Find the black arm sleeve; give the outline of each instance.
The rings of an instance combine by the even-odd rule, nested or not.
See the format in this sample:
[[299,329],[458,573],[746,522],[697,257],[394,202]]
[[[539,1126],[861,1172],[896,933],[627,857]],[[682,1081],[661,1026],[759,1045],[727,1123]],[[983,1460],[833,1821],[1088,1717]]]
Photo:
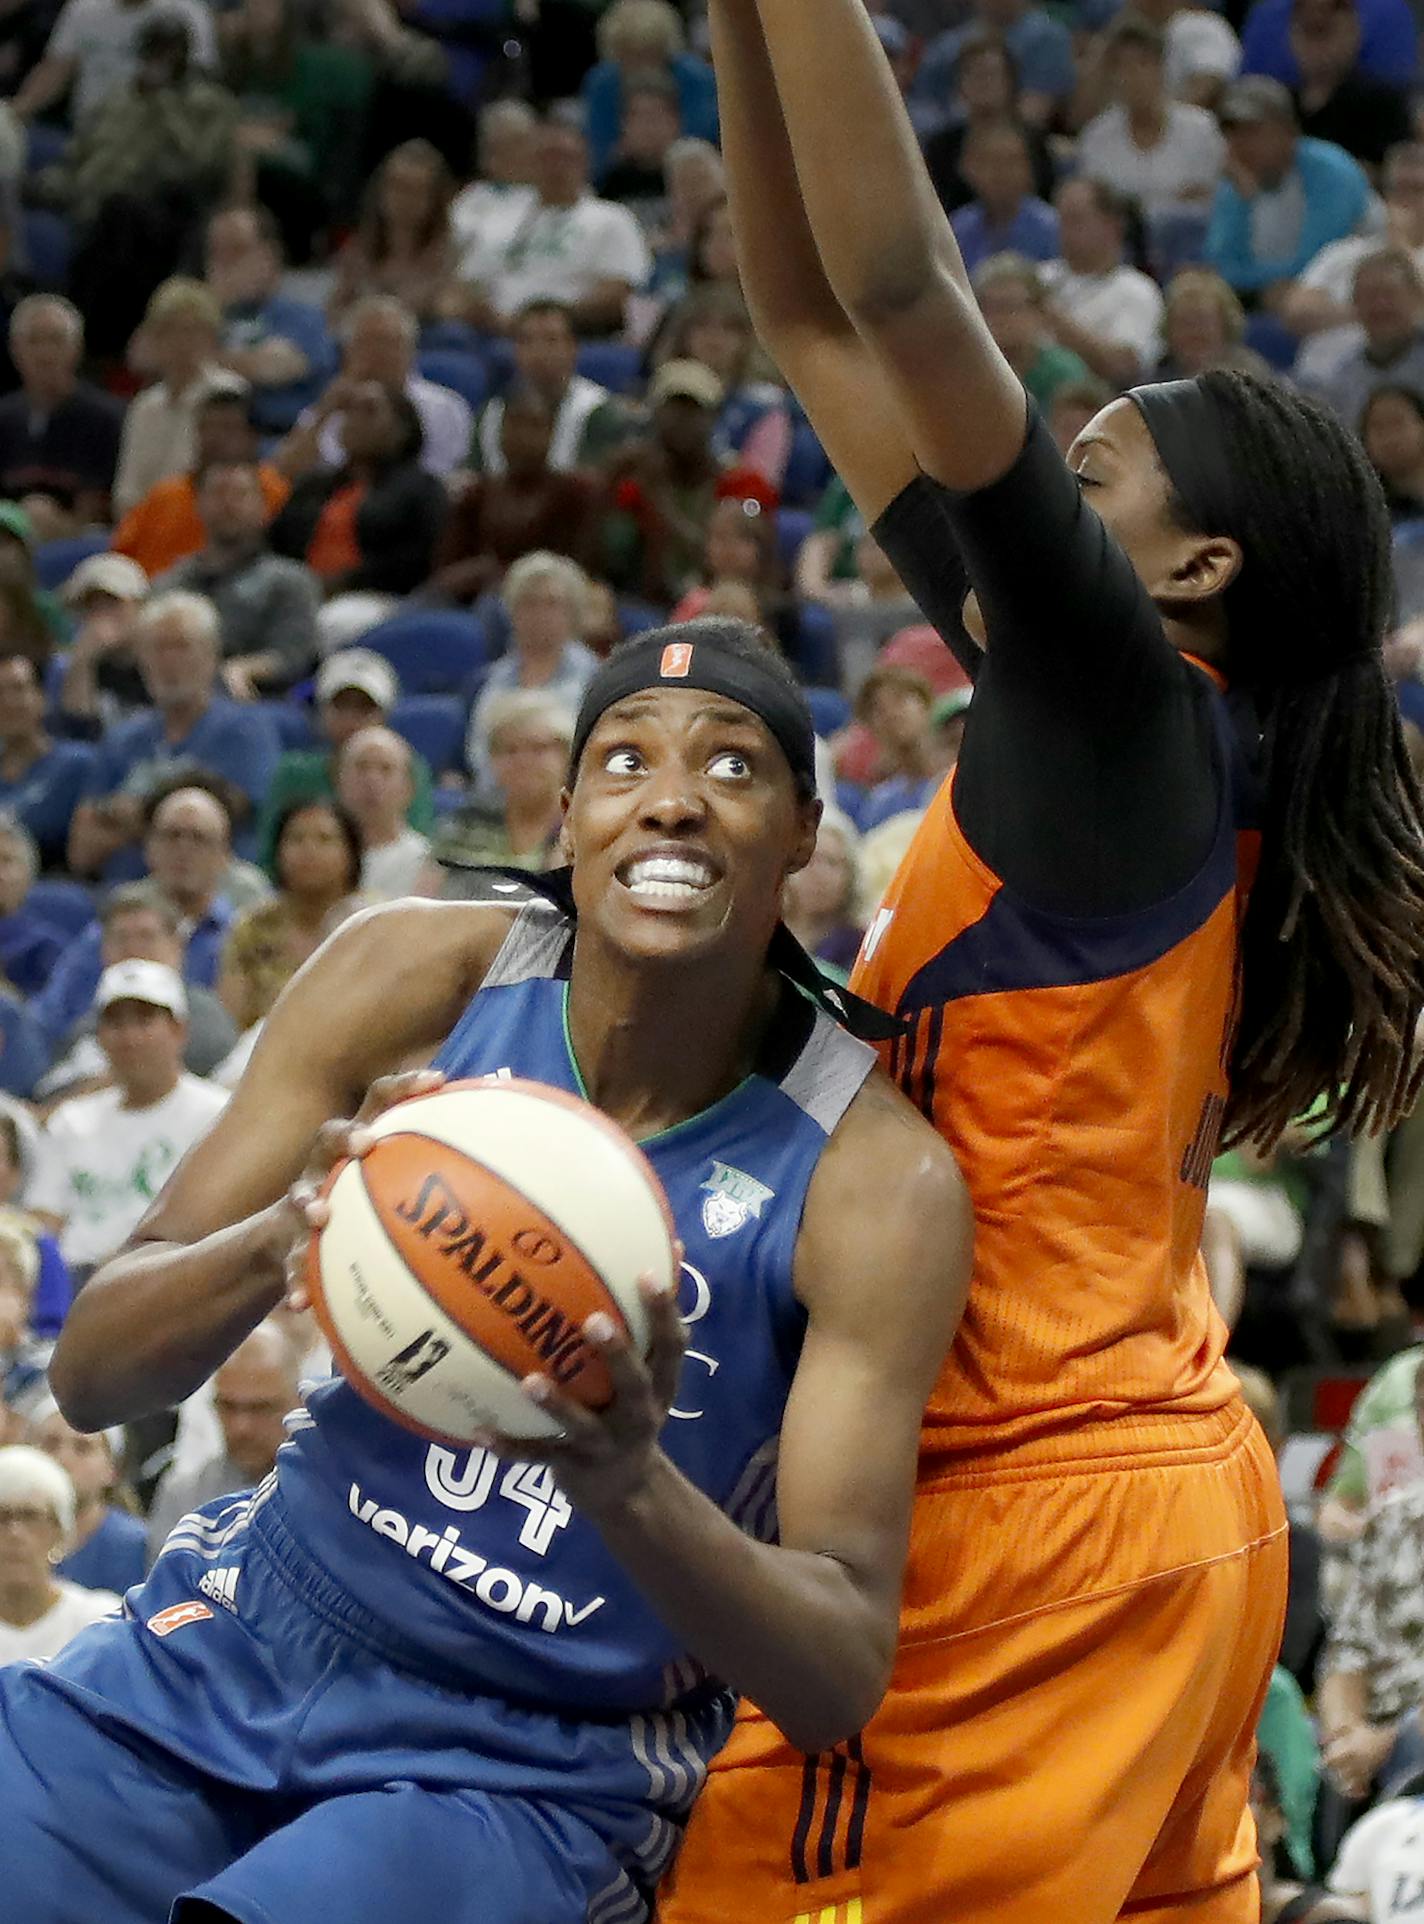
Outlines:
[[1033,413],[1023,453],[1006,475],[986,489],[960,496],[921,476],[887,508],[874,533],[917,603],[966,668],[974,651],[960,617],[966,581],[977,595],[987,635],[956,778],[955,813],[973,848],[1003,881],[1041,909],[1085,917],[1152,907],[1182,887],[1204,862],[1214,837],[1225,774],[1213,727],[1210,683],[1168,641],[1155,607],[1124,553],[1086,501],[1040,419]]

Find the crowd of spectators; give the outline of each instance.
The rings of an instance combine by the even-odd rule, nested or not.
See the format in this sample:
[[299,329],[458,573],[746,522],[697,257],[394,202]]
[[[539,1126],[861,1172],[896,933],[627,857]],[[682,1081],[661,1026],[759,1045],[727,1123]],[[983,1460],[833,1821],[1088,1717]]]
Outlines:
[[[557,862],[559,794],[578,697],[620,635],[705,612],[757,622],[811,691],[826,812],[814,861],[787,889],[786,920],[829,973],[843,975],[916,821],[954,764],[971,692],[864,525],[749,321],[721,176],[716,93],[697,7],[633,0],[0,0],[0,1660],[51,1649],[134,1580],[185,1507],[266,1474],[300,1375],[328,1361],[300,1318],[265,1324],[183,1411],[115,1438],[78,1437],[48,1399],[44,1365],[72,1293],[120,1242],[227,1095],[280,989],[342,917],[392,895],[467,895],[479,867]],[[1417,17],[1408,0],[872,0],[876,25],[992,333],[1064,448],[1105,401],[1134,382],[1236,366],[1302,385],[1360,433],[1396,520],[1397,622],[1388,644],[1410,739],[1424,765],[1424,142]],[[1244,1381],[1278,1443],[1293,1516],[1292,1610],[1256,1781],[1266,1919],[1397,1918],[1424,1906],[1424,1377],[1424,1119],[1410,1118],[1388,1144],[1320,1145],[1307,1116],[1276,1155],[1220,1160],[1203,1245]]]

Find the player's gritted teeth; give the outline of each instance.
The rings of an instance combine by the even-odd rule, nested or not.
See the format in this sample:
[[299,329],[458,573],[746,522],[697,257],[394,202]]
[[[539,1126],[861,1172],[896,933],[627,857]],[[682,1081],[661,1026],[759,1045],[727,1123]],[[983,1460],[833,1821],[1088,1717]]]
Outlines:
[[703,851],[670,844],[643,850],[624,859],[614,871],[617,882],[641,903],[650,906],[682,907],[704,900],[721,878],[722,870]]

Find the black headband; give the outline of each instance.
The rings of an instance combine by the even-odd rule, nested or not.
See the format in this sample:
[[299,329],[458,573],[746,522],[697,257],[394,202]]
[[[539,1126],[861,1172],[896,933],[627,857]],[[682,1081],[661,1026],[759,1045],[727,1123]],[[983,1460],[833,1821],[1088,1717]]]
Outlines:
[[590,733],[606,709],[635,694],[659,687],[690,688],[722,695],[751,711],[764,723],[784,753],[800,789],[807,794],[815,793],[815,731],[803,692],[754,656],[736,653],[690,626],[685,639],[670,639],[666,628],[620,647],[592,678],[580,706],[571,747],[571,768],[576,770]]
[[[1240,542],[1249,523],[1240,468],[1233,460],[1228,417],[1216,395],[1200,380],[1181,379],[1134,388],[1127,394],[1142,416],[1163,467],[1192,527],[1205,534],[1231,537]],[[1288,672],[1274,666],[1270,679],[1278,687],[1297,688],[1361,665],[1380,666],[1380,641],[1374,636],[1353,647],[1342,647],[1328,627],[1296,636]],[[1249,684],[1250,638],[1261,622],[1280,620],[1277,612],[1262,603],[1261,571],[1251,567],[1249,554],[1235,585],[1236,605],[1248,649],[1236,656],[1234,679]]]
[[1205,533],[1230,535],[1238,524],[1239,491],[1217,402],[1207,389],[1196,380],[1180,379],[1130,389],[1128,398],[1136,405],[1154,442],[1159,459],[1191,521]]

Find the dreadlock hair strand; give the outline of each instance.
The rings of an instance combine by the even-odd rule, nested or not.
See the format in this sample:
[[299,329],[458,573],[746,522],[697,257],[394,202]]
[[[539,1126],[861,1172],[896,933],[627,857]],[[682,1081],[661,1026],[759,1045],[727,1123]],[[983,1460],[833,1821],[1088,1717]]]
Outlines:
[[1242,546],[1243,565],[1224,596],[1232,683],[1254,700],[1259,720],[1259,862],[1242,929],[1240,1004],[1223,1141],[1270,1147],[1292,1121],[1323,1101],[1323,1125],[1353,1133],[1385,1130],[1414,1103],[1424,1075],[1414,1036],[1424,1003],[1424,807],[1380,650],[1392,603],[1389,522],[1383,494],[1361,446],[1325,408],[1278,384],[1223,370],[1200,377],[1225,437],[1225,454],[1240,482],[1231,526],[1197,530],[1228,534]]

